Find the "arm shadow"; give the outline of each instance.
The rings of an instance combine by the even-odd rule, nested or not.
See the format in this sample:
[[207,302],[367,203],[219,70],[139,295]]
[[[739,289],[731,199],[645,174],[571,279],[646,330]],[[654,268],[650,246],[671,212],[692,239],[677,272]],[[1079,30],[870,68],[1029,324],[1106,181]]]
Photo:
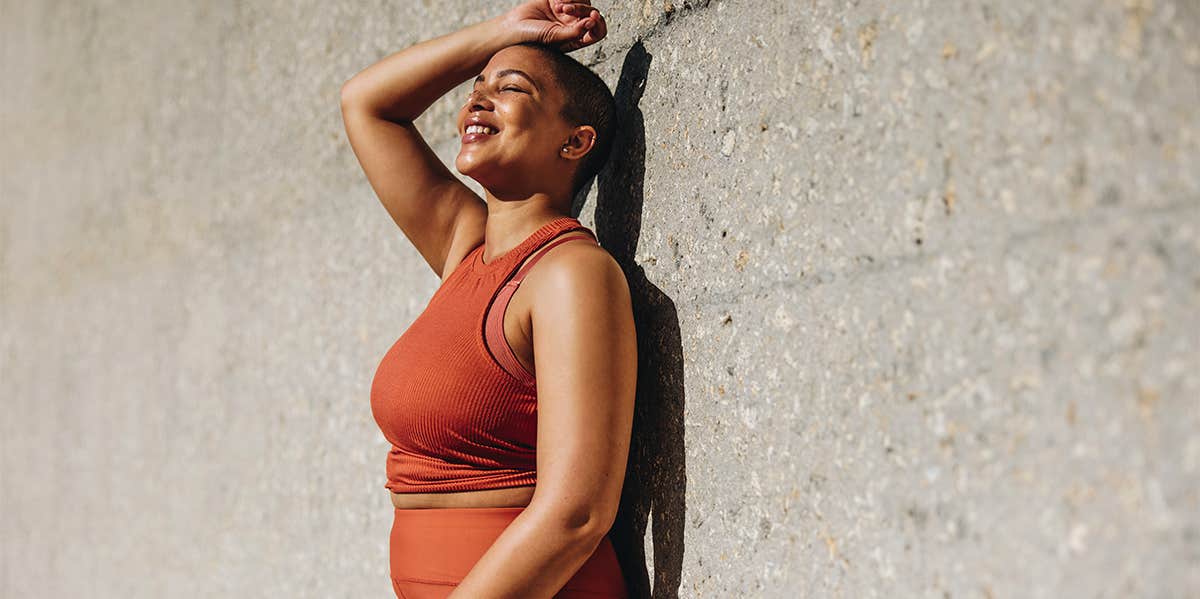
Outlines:
[[[683,557],[686,508],[686,463],[684,427],[684,375],[679,324],[675,302],[649,280],[634,258],[641,228],[645,163],[645,129],[640,105],[652,57],[639,40],[626,53],[615,92],[619,125],[610,160],[594,180],[598,188],[595,218],[597,238],[621,265],[629,282],[638,337],[638,382],[631,444],[621,502],[610,536],[624,572],[631,599],[678,598]],[[651,585],[645,552],[646,523],[651,518],[654,581]],[[586,198],[590,189],[584,188],[575,199]],[[582,207],[577,205],[571,210],[577,214]]]

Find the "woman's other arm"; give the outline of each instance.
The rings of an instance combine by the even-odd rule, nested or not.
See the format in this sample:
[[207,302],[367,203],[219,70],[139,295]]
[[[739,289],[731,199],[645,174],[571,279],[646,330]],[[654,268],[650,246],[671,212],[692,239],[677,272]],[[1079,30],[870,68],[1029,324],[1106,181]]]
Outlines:
[[537,295],[532,310],[538,402],[537,449],[537,487],[529,506],[510,523],[449,596],[453,599],[550,598],[562,588],[593,553],[614,522],[623,485],[631,435],[637,376],[637,343],[629,289],[622,269],[602,247],[571,243],[547,255],[521,284]]

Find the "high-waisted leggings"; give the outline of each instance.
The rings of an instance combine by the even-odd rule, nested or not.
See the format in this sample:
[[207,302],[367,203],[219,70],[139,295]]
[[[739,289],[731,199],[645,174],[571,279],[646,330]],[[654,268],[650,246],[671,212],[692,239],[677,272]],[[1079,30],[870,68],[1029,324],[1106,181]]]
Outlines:
[[[389,561],[393,588],[398,599],[444,599],[467,574],[511,522],[523,511],[526,507],[499,507],[495,508],[426,508],[406,509],[396,508],[390,539]],[[554,597],[558,599],[628,599],[627,589],[610,537],[606,535],[595,551]]]

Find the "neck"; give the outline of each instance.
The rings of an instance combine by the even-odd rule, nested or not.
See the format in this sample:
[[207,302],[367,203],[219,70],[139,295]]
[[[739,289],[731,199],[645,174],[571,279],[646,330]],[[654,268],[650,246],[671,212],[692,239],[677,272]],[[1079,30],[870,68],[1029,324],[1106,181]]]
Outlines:
[[554,206],[546,202],[509,202],[497,200],[488,193],[488,216],[485,227],[485,253],[482,260],[489,262],[495,257],[503,255],[519,244],[537,229],[554,219],[569,216],[568,211]]

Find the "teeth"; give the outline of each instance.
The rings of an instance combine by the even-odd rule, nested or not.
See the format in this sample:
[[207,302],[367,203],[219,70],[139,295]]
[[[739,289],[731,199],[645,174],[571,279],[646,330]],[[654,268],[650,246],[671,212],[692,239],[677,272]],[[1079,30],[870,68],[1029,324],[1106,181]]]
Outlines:
[[498,132],[498,130],[487,126],[481,125],[471,125],[466,128],[465,133],[479,133],[486,134],[490,135]]

